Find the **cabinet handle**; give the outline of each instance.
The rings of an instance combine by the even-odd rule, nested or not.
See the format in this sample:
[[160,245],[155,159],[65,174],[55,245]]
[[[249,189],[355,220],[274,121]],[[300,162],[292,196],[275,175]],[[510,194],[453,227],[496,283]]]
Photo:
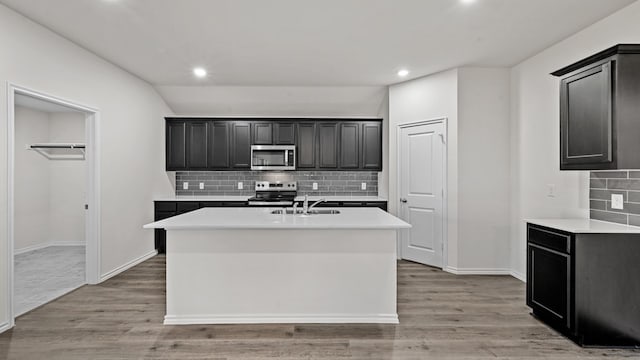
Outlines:
[[400,202],[405,203],[409,202],[408,201],[407,199],[403,198],[402,199],[401,197]]

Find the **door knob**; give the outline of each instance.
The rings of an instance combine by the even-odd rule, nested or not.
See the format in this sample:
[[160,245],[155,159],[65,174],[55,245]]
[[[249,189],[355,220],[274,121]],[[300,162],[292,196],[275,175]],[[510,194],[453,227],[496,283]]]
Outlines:
[[403,198],[402,198],[399,200],[403,203],[407,203],[407,199]]

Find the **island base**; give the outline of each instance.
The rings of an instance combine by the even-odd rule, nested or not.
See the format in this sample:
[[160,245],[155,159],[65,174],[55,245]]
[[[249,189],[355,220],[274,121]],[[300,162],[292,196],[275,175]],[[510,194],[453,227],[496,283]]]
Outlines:
[[168,325],[193,324],[304,323],[398,323],[396,304],[396,230],[171,230],[167,231],[167,312],[164,323]]

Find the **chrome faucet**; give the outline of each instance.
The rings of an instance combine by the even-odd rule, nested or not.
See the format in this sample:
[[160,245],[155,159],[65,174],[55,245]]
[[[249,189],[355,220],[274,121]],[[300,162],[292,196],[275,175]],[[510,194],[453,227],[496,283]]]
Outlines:
[[322,202],[324,202],[327,200],[323,198],[322,198],[316,201],[312,204],[309,207],[308,200],[308,196],[309,195],[305,194],[303,205],[303,213],[304,215],[308,215],[310,210],[317,205]]

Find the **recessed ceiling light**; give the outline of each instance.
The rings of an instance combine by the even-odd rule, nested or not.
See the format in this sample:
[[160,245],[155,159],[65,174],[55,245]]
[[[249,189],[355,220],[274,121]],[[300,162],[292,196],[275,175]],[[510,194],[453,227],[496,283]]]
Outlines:
[[475,0],[460,0],[462,3],[467,4],[471,4],[477,1]]
[[203,68],[201,67],[197,67],[193,69],[193,72],[196,77],[203,78],[207,75],[207,71]]
[[397,75],[401,77],[406,77],[409,73],[410,72],[406,69],[402,69],[398,71]]

